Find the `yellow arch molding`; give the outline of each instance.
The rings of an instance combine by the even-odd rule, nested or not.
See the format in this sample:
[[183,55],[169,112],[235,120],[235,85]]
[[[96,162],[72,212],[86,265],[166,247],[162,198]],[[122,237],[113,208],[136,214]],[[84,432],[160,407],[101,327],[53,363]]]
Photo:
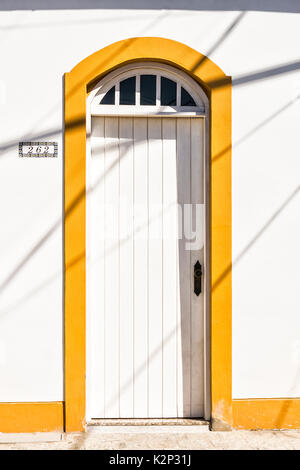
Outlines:
[[86,58],[65,75],[65,427],[68,432],[83,430],[85,425],[85,284],[86,278],[85,265],[85,211],[86,103],[87,94],[95,82],[113,69],[130,62],[151,60],[169,64],[181,69],[187,73],[200,83],[210,99],[210,190],[211,300],[211,387],[212,421],[214,426],[232,426],[231,365],[231,79],[224,74],[221,69],[205,56],[181,43],[169,39],[144,37],[124,40],[113,44],[97,52]]

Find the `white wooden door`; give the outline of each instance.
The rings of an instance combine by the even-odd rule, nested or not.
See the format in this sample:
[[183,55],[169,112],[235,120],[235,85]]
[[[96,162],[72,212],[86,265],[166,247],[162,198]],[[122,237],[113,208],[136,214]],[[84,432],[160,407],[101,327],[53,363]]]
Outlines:
[[[203,267],[204,258],[202,205],[203,201],[204,120],[199,118],[92,117],[91,150],[88,166],[87,239],[87,320],[88,324],[87,347],[87,418],[136,418],[203,417],[204,394],[203,311],[203,292],[197,297],[194,292],[194,265],[198,259]],[[188,229],[197,231],[194,249],[190,250]],[[190,203],[194,207],[190,218]]]

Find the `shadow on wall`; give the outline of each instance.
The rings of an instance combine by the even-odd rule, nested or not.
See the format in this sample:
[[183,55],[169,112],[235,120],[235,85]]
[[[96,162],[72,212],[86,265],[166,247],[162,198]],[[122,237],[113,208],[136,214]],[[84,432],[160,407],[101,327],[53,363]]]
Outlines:
[[117,10],[121,9],[126,10],[132,9],[137,10],[158,10],[162,9],[167,10],[214,11],[252,11],[281,12],[300,13],[300,4],[299,0],[207,0],[190,0],[186,1],[180,0],[152,0],[150,3],[149,0],[84,0],[48,0],[2,0],[0,6],[0,10],[8,11],[11,10],[55,10],[78,9],[98,9]]

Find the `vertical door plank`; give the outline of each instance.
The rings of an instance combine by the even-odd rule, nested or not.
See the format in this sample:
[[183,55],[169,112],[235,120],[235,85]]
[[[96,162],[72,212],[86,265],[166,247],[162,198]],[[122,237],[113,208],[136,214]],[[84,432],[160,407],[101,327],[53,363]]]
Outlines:
[[[203,172],[204,168],[204,124],[203,119],[191,119],[191,201],[193,205],[192,230],[197,232],[197,236],[190,252],[192,270],[195,263],[199,260],[203,271],[204,261],[204,190],[203,186],[204,178]],[[202,279],[202,293],[197,297],[193,291],[193,278],[190,293],[191,291],[191,323],[192,327],[191,346],[191,417],[201,417],[204,413],[204,312],[203,291],[204,287]]]
[[[186,248],[186,241],[184,236],[185,228],[183,223],[182,237],[178,242],[179,264],[179,282],[181,337],[178,341],[181,341],[182,379],[182,383],[180,387],[182,391],[182,412],[185,417],[190,416],[191,408],[190,399],[191,390],[190,386],[191,382],[191,309],[190,302],[191,276],[190,253]],[[191,178],[190,155],[190,119],[181,118],[177,120],[177,164],[178,186],[178,202],[182,208],[183,214],[183,222],[186,208],[184,206],[190,204],[190,184]]]
[[155,418],[162,416],[162,307],[162,137],[161,132],[162,120],[157,118],[153,119],[148,119],[148,137],[149,199],[149,279],[148,283],[149,307],[149,317],[148,321],[149,329],[148,333],[149,347],[149,371],[148,375],[149,391],[149,417]]
[[87,280],[87,337],[88,337],[87,348],[87,418],[100,417],[104,417],[104,343],[105,345],[104,328],[104,232],[103,234],[104,213],[104,117],[92,117],[91,142],[91,157],[88,163],[88,170],[89,182],[87,200],[87,222],[89,229],[87,232],[87,243],[88,247],[87,258],[88,263]]
[[148,200],[148,171],[147,118],[135,118],[134,121],[134,228],[134,417],[148,417],[148,310],[148,212],[147,208]]
[[174,417],[177,413],[177,393],[176,389],[177,375],[177,358],[176,345],[177,323],[176,313],[177,309],[176,261],[177,241],[177,179],[176,156],[176,119],[162,119],[163,139],[163,316],[162,320],[163,326],[163,417]]
[[133,366],[134,362],[133,353],[133,276],[133,184],[133,118],[119,118],[120,148],[120,418],[133,417],[133,402],[134,398],[133,389]]
[[118,118],[105,118],[105,197],[106,209],[105,232],[105,333],[105,416],[113,418],[119,417],[119,212],[118,208],[119,200],[119,153]]

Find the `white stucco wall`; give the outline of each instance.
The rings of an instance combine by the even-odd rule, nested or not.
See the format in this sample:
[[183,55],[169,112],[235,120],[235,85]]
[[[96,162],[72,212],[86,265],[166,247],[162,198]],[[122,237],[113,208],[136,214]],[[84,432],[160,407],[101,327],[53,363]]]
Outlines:
[[[139,1],[140,9],[117,10],[117,1],[111,0],[113,9],[9,11],[11,7],[19,8],[20,1],[3,2],[5,9],[0,11],[0,138],[1,142],[0,165],[0,295],[0,401],[50,401],[63,399],[63,378],[62,227],[62,79],[64,74],[85,57],[113,42],[133,36],[160,36],[180,41],[211,57],[233,80],[233,151],[232,155],[233,225],[233,398],[300,396],[300,269],[300,220],[300,138],[299,128],[300,106],[300,68],[299,64],[300,18],[299,13],[250,11],[239,17],[240,11],[146,10],[147,1]],[[18,142],[24,140],[53,140],[58,142],[59,159],[18,159]],[[275,69],[265,78],[255,74],[266,69]],[[292,72],[288,64],[298,62]],[[286,1],[286,8],[295,3]]]

